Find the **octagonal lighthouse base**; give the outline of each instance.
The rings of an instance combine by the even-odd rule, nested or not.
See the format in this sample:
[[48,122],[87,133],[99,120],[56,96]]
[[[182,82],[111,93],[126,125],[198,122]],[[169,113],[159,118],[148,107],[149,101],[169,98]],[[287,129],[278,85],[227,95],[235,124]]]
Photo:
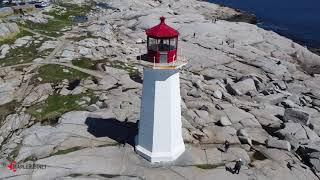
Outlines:
[[164,162],[173,161],[179,157],[185,150],[185,148],[182,136],[181,109],[180,83],[179,78],[179,71],[176,69],[162,69],[144,68],[143,91],[141,105],[141,111],[139,125],[139,132],[137,136],[136,149],[137,153],[151,162]]

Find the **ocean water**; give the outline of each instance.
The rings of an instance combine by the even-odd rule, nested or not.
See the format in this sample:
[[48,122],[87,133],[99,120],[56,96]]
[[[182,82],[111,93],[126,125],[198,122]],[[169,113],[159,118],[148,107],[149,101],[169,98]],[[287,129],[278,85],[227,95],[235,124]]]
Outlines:
[[208,0],[211,2],[239,9],[256,15],[258,19],[258,23],[257,25],[265,29],[272,30],[297,42],[303,45],[310,47],[316,48],[320,48],[320,0]]

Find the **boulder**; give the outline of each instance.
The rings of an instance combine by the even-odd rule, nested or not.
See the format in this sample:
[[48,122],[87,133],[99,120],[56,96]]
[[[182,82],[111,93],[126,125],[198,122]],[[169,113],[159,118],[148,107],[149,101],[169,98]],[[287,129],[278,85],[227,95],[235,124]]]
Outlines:
[[200,98],[201,96],[201,90],[194,88],[190,91],[188,91],[187,95],[190,96],[194,97],[195,98]]
[[12,8],[8,7],[2,7],[4,8],[0,8],[0,17],[3,17],[8,16],[14,14],[14,12]]
[[10,46],[6,44],[4,44],[0,47],[0,51],[1,55],[0,53],[0,59],[5,58],[7,53],[9,52],[10,48]]
[[311,103],[313,106],[320,107],[320,100],[318,99],[313,99],[312,103]]
[[241,121],[241,120],[248,119],[255,119],[255,117],[251,114],[230,104],[224,105],[220,104],[221,107],[222,105],[223,111],[228,117],[232,123],[237,123]]
[[282,102],[288,95],[285,93],[278,93],[274,94],[270,94],[265,96],[258,95],[260,96],[255,97],[255,100],[262,103],[267,104],[269,104],[274,105]]
[[71,94],[71,91],[69,90],[65,87],[64,87],[60,90],[59,94],[65,96]]
[[86,89],[82,86],[78,86],[74,88],[70,93],[73,95],[81,94],[82,93],[86,91]]
[[238,136],[238,137],[240,141],[241,142],[245,144],[247,144],[251,146],[254,145],[252,143],[252,139],[248,137],[242,136]]
[[275,148],[279,149],[283,149],[289,151],[291,150],[291,146],[289,142],[284,140],[280,140],[273,138],[269,138],[266,143],[267,145],[267,147]]
[[111,76],[107,76],[101,79],[99,79],[99,83],[97,84],[99,84],[98,88],[101,90],[107,90],[113,87],[114,87],[114,86],[118,81],[118,80]]
[[256,109],[251,110],[250,113],[254,115],[262,126],[266,127],[270,129],[271,128],[275,130],[279,130],[282,123],[282,121],[277,117],[279,117],[283,116],[284,112],[284,108],[278,107],[280,106],[265,105],[264,108]]
[[219,120],[219,123],[223,126],[228,126],[232,125],[232,124],[227,116],[221,116]]
[[280,103],[286,108],[294,108],[298,106],[292,101],[288,99],[284,100]]
[[14,95],[12,93],[8,92],[0,92],[0,105],[5,105],[5,104],[10,102],[13,101],[14,97]]
[[282,129],[275,132],[281,137],[286,139],[284,140],[288,140],[293,146],[297,146],[300,144],[314,142],[320,141],[320,137],[313,131],[308,127],[300,124],[298,123],[285,123],[285,127]]
[[286,83],[284,81],[280,80],[276,81],[273,82],[273,83],[282,90],[288,89],[287,88]]
[[245,162],[243,163],[248,163],[250,162],[250,158],[248,154],[244,149],[237,147],[230,147],[227,152],[224,152],[224,148],[220,149],[221,148],[209,147],[205,149],[205,150],[207,158],[208,164],[223,164],[227,162],[234,162],[240,159],[241,159]]
[[212,95],[214,95],[212,96],[218,99],[221,99],[223,95],[221,91],[219,90],[215,90]]
[[0,136],[4,138],[5,139],[10,133],[22,128],[28,124],[31,117],[29,114],[26,114],[22,112],[23,113],[17,114],[12,114],[7,116],[5,120],[5,123],[1,126],[0,131]]
[[209,113],[207,111],[203,110],[195,110],[195,112],[202,121],[203,119],[203,121],[208,123],[210,120]]
[[284,119],[286,122],[290,121],[303,124],[304,125],[308,125],[309,123],[309,114],[300,109],[294,108],[289,108],[285,110],[284,115]]
[[20,32],[19,29],[18,25],[15,23],[0,23],[0,39],[4,39],[9,38],[9,37],[14,35]]
[[312,165],[313,169],[317,171],[318,172],[320,172],[320,152],[312,152],[314,153],[310,153],[309,156],[309,161]]
[[245,129],[241,129],[237,131],[237,134],[239,139],[242,143],[247,144],[251,146],[252,146],[252,140],[249,136],[249,135]]
[[236,130],[233,128],[228,126],[226,127],[212,126],[208,126],[203,129],[203,131],[206,135],[206,137],[202,138],[201,141],[203,143],[214,143],[221,144],[225,142],[226,140],[230,142],[230,144],[238,144],[240,143],[238,138],[236,134]]
[[102,38],[109,37],[113,34],[112,29],[112,27],[108,24],[93,24],[89,26],[88,25],[87,29],[93,36],[102,37]]
[[100,109],[96,104],[91,104],[90,106],[86,107],[86,110],[91,111],[89,112],[93,112],[96,111]]
[[298,62],[302,68],[310,74],[319,74],[320,72],[319,68],[320,64],[320,56],[318,56],[309,51],[305,48],[300,47],[295,53],[295,57],[297,58]]
[[41,52],[47,50],[56,48],[58,44],[58,41],[46,41],[43,43],[42,44],[37,50]]
[[253,79],[249,78],[238,82],[231,85],[232,84],[228,84],[226,87],[229,92],[234,95],[238,95],[240,96],[245,94],[249,92],[250,91],[256,91],[256,87]]
[[305,131],[301,125],[302,124],[296,123],[284,123],[285,127],[282,129],[276,132],[282,137],[289,137],[293,136],[297,139],[299,140],[306,139],[307,139],[307,137]]
[[35,13],[31,15],[24,15],[22,18],[26,21],[31,21],[33,23],[44,24],[48,23],[48,19],[46,19],[46,18],[43,14],[39,12],[40,13]]
[[23,106],[30,106],[37,103],[45,100],[53,93],[53,89],[50,83],[44,83],[46,84],[41,84],[31,89],[27,95],[24,99],[22,103]]
[[19,38],[15,41],[13,46],[16,47],[29,46],[29,44],[32,40],[33,39],[32,36],[26,36]]
[[182,135],[184,142],[189,143],[193,143],[195,140],[187,129],[183,128],[182,129]]
[[244,129],[248,136],[245,137],[249,137],[252,141],[252,143],[259,144],[263,144],[263,146],[270,135],[263,129],[261,127],[257,127],[251,128],[252,127],[247,127]]
[[237,134],[238,136],[249,137],[249,135],[245,129],[241,129],[237,131]]
[[251,119],[242,119],[240,122],[240,124],[244,127],[248,127],[246,128],[250,127],[254,128],[255,127],[261,127],[260,123],[259,122],[259,121],[254,118],[249,118]]

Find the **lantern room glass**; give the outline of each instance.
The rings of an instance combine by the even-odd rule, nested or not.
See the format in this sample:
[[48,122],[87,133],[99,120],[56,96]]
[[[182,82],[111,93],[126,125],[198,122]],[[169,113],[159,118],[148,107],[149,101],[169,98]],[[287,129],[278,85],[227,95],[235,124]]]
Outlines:
[[152,51],[169,51],[176,50],[177,48],[178,39],[177,37],[173,38],[163,39],[157,39],[149,37],[148,38],[147,42],[148,44],[148,49]]

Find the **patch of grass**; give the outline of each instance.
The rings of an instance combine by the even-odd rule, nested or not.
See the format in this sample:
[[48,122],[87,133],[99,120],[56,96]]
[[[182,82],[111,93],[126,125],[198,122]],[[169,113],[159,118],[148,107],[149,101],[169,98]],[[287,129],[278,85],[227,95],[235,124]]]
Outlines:
[[34,156],[32,155],[28,157],[24,160],[23,161],[24,163],[29,161],[33,161],[33,162],[37,160],[38,159]]
[[[66,96],[56,95],[51,95],[53,96],[49,96],[45,103],[36,105],[29,108],[28,111],[30,113],[38,120],[41,121],[50,120],[58,118],[64,113],[69,111],[82,109],[81,106],[76,103],[76,101],[80,100],[82,96],[83,95],[70,95]],[[40,110],[42,111],[37,111]]]
[[9,44],[9,45],[13,44],[16,40],[16,39],[26,36],[32,36],[33,34],[27,31],[23,30],[22,31],[18,32],[20,33],[14,34],[11,36],[5,39],[0,39],[0,43],[1,45],[4,44]]
[[56,37],[60,36],[60,32],[59,31],[65,27],[72,24],[62,21],[58,21],[54,19],[50,19],[49,18],[48,23],[34,23],[30,21],[27,21],[24,25],[20,24],[20,25],[38,32],[42,34],[44,34],[52,37]]
[[85,58],[80,58],[82,59],[73,60],[72,63],[73,65],[83,68],[95,70],[96,69],[95,65],[96,67],[96,62],[93,61],[89,59]]
[[115,68],[124,70],[128,72],[131,79],[139,83],[142,83],[142,80],[141,75],[137,68],[133,65],[125,63],[125,62],[118,61],[114,61],[112,62],[111,63],[111,67],[114,67]]
[[67,21],[71,23],[72,23],[72,19],[70,19],[70,17],[77,16],[83,16],[87,14],[92,8],[92,6],[90,5],[82,5],[82,6],[71,4],[60,4],[60,5],[64,10],[61,11],[61,8],[57,8],[51,11],[46,13],[48,15],[52,16],[56,19],[62,21]]
[[95,146],[98,147],[104,147],[117,146],[122,144],[119,143],[114,143],[110,144],[106,144]]
[[12,162],[15,160],[19,153],[20,149],[22,145],[20,144],[18,144],[16,148],[10,153],[7,159]]
[[[52,37],[57,37],[61,35],[60,31],[64,28],[72,25],[73,23],[73,17],[76,16],[81,16],[85,15],[91,10],[91,6],[83,6],[73,5],[63,4],[61,8],[57,8],[45,13],[46,14],[54,17],[53,19],[49,19],[47,23],[34,23],[29,21],[24,24],[23,26],[28,28],[39,32],[40,33],[45,34]],[[65,8],[65,10],[62,10],[62,8]]]
[[[45,51],[40,53],[36,50],[41,46],[42,43],[34,44],[33,43],[28,46],[17,47],[14,49],[10,49],[8,53],[5,58],[1,59],[0,58],[0,62],[1,66],[7,66],[19,64],[33,62],[31,61],[35,59],[38,57],[42,57],[46,55],[46,53]],[[45,41],[46,39],[42,40]]]
[[118,68],[116,69],[121,69],[126,71],[130,73],[128,74],[135,73],[138,71],[136,67],[134,65],[128,64],[124,62],[118,61],[114,61],[112,62],[111,63],[111,67]]
[[15,72],[16,71],[20,71],[23,72],[25,68],[29,67],[29,65],[22,65],[20,66],[14,67]]
[[92,91],[88,91],[88,92],[76,95],[70,95],[64,96],[56,94],[49,96],[47,100],[44,102],[33,106],[28,108],[27,111],[34,117],[39,121],[44,122],[46,122],[50,124],[54,124],[58,119],[60,117],[65,113],[70,111],[83,110],[83,107],[76,102],[81,101],[81,97],[87,96],[91,98],[91,102],[89,103],[95,103],[97,100],[96,96],[94,95]]
[[[33,77],[33,81],[35,81],[35,79],[39,77],[42,78],[41,84],[42,83],[56,83],[60,82],[65,79],[67,79],[70,81],[76,80],[79,79],[83,79],[89,77],[89,75],[73,69],[58,65],[50,64],[42,66],[41,66],[38,71],[38,75],[37,75]],[[70,72],[64,72],[63,69],[65,69],[69,71]]]
[[96,70],[98,69],[96,68],[97,64],[101,63],[110,62],[106,59],[100,60],[93,60],[86,58],[79,58],[81,59],[72,60],[72,64],[79,67],[87,69]]
[[83,149],[83,147],[77,146],[76,147],[68,148],[70,149],[60,150],[53,154],[51,155],[62,155],[70,153],[76,151]]

